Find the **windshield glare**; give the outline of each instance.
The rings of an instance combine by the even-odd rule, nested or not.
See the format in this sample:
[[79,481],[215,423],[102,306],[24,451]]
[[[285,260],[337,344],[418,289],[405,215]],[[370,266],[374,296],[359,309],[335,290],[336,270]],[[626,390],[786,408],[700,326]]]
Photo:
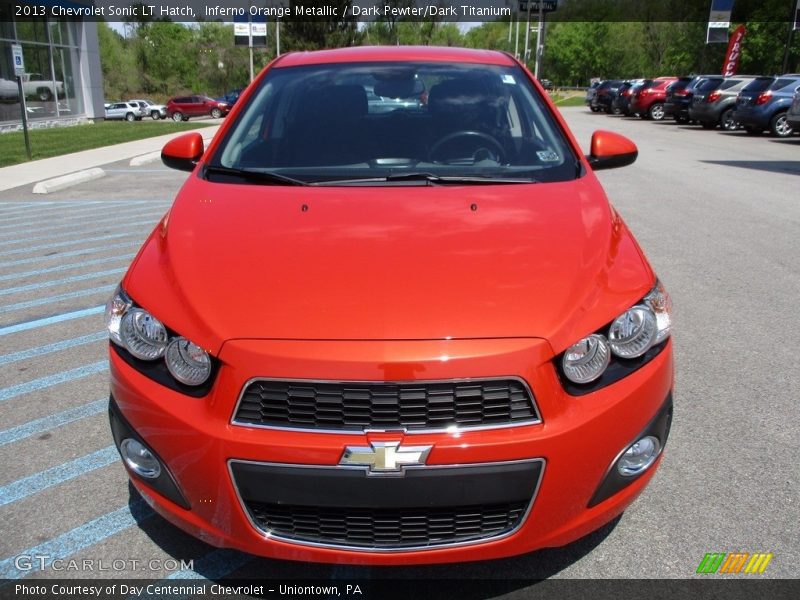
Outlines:
[[345,63],[271,69],[223,140],[210,165],[249,171],[277,173],[310,183],[379,178],[421,172],[443,177],[511,178],[540,181],[564,181],[577,177],[577,159],[543,101],[520,67],[471,64],[458,65],[434,63]]

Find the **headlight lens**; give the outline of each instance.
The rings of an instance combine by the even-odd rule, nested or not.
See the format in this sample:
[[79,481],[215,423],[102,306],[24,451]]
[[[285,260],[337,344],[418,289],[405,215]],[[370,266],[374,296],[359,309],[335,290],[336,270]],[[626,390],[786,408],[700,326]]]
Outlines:
[[165,326],[149,313],[139,308],[128,310],[122,319],[120,330],[120,336],[124,345],[132,355],[140,359],[150,361],[160,358],[166,350],[168,339],[168,335]]
[[622,358],[634,358],[642,355],[655,343],[657,332],[657,325],[656,316],[648,306],[638,305],[625,312],[614,320],[609,329],[609,344],[613,353]]
[[119,345],[124,345],[120,335],[120,329],[122,318],[126,311],[131,308],[132,302],[124,292],[118,287],[112,296],[108,301],[105,308],[105,323],[109,333],[110,338]]
[[603,335],[593,334],[584,338],[569,348],[564,354],[562,362],[563,371],[567,378],[576,383],[587,383],[593,381],[602,375],[609,363],[610,354],[608,342]]
[[165,361],[168,369],[175,379],[187,385],[200,385],[209,379],[211,372],[211,363],[210,356],[202,348],[185,338],[178,337],[171,340],[166,349]]
[[671,334],[671,324],[672,302],[662,283],[659,280],[653,290],[643,299],[643,303],[652,310],[656,318],[657,330],[657,334],[653,345],[658,344],[666,339]]

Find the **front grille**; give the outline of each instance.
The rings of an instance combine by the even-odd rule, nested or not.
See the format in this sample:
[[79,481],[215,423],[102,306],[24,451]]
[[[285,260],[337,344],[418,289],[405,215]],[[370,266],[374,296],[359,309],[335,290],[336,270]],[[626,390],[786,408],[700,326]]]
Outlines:
[[235,423],[290,428],[332,430],[394,429],[421,430],[497,426],[535,422],[539,420],[530,392],[524,383],[516,379],[433,382],[386,383],[382,382],[346,383],[270,380],[257,380],[246,386],[234,417]]
[[386,509],[317,507],[246,502],[247,508],[256,525],[265,532],[294,540],[329,545],[384,549],[416,548],[464,542],[499,536],[516,528],[525,512],[526,503],[465,506],[454,508],[400,508]]

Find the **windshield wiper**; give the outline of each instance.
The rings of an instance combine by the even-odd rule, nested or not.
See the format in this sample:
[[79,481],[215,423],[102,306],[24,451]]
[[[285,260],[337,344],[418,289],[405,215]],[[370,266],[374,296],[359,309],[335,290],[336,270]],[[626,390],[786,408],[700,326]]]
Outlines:
[[205,168],[205,174],[211,173],[241,178],[249,182],[253,182],[267,184],[288,185],[303,186],[308,185],[306,182],[273,172],[267,171],[254,171],[214,165],[210,165]]
[[426,172],[413,172],[409,173],[396,173],[381,177],[361,178],[355,179],[320,181],[314,182],[309,185],[343,185],[369,183],[381,183],[399,181],[422,181],[429,185],[468,184],[492,185],[499,184],[526,184],[537,183],[535,179],[519,178],[497,178],[483,175],[463,176],[442,176]]

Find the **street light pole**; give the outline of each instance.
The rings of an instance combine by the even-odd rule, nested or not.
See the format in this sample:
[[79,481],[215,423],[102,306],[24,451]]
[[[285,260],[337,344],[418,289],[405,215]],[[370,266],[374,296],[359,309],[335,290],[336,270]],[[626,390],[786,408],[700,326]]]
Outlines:
[[540,71],[544,44],[543,45],[544,29],[544,19],[543,2],[540,0],[539,7],[537,41],[536,55],[534,75],[538,80]]
[[529,46],[530,24],[531,0],[527,0],[526,4],[527,10],[527,16],[525,36],[525,44],[524,49],[523,62],[527,65],[528,58],[529,54]]

